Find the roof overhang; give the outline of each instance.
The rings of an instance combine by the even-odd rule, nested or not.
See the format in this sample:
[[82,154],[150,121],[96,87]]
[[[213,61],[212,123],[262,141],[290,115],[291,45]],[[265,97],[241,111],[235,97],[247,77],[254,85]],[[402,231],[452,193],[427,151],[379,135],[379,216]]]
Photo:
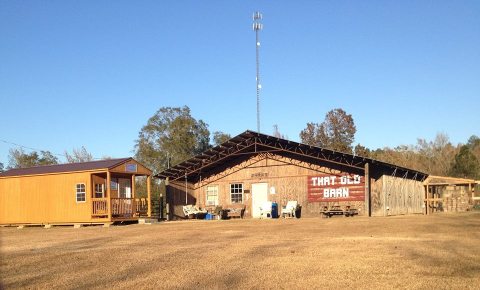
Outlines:
[[391,175],[423,181],[428,175],[421,172],[372,159],[313,146],[283,139],[252,131],[246,131],[238,135],[223,143],[162,172],[155,176],[159,178],[169,178],[171,181],[187,179],[194,182],[200,179],[202,175],[207,175],[216,169],[227,166],[233,162],[237,164],[244,161],[257,154],[268,153],[276,154],[303,161],[332,167],[347,168],[352,170],[363,171],[367,163],[371,165],[371,170],[379,172],[387,172]]

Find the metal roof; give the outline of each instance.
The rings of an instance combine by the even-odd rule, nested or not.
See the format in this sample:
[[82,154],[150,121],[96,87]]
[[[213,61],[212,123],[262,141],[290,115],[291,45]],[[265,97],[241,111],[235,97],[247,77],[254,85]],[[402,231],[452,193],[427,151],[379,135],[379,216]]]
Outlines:
[[435,176],[431,175],[425,180],[425,184],[432,185],[462,185],[475,184],[479,184],[479,181],[473,180],[475,179],[459,178],[455,177],[439,176]]
[[178,180],[186,178],[190,181],[195,182],[210,174],[214,174],[231,167],[232,161],[236,164],[247,160],[254,155],[264,153],[271,153],[298,160],[333,168],[348,168],[355,171],[364,171],[365,164],[369,163],[371,172],[379,174],[388,174],[401,177],[423,181],[428,175],[422,172],[407,168],[364,157],[308,145],[248,130],[217,146],[187,160],[156,175],[156,177],[163,178],[170,178],[170,180]]
[[55,165],[38,166],[26,168],[13,169],[0,173],[0,177],[31,175],[47,174],[52,173],[71,172],[86,171],[100,169],[107,169],[115,167],[130,160],[134,159],[130,157],[128,158],[112,159],[95,161],[76,163],[59,164]]

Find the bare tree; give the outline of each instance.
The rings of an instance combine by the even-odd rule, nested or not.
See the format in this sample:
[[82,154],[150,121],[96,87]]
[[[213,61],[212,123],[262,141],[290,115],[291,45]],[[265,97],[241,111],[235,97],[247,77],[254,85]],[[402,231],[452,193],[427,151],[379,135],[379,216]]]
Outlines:
[[65,152],[65,156],[67,160],[68,163],[77,163],[84,162],[93,161],[94,159],[91,153],[88,152],[84,146],[83,145],[80,149],[76,148],[74,148],[72,154],[69,154],[66,150]]

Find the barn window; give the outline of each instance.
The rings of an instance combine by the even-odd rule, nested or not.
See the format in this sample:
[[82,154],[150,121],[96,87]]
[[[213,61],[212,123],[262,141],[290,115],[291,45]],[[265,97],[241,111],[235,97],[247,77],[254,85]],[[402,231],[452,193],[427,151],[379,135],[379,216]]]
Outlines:
[[235,183],[230,185],[231,203],[243,203],[243,184],[239,183]]
[[216,186],[207,186],[206,191],[206,204],[209,205],[218,205],[218,186],[214,185]]
[[77,203],[82,202],[86,202],[86,188],[85,184],[76,184],[76,201]]

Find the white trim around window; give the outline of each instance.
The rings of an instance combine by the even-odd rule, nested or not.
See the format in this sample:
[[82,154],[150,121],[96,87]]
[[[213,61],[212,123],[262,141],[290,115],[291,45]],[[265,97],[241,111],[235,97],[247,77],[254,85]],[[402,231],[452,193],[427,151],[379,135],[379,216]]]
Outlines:
[[84,183],[77,183],[75,189],[75,197],[76,203],[85,203],[86,201],[87,196],[86,191],[86,184]]
[[217,206],[218,204],[218,185],[211,185],[206,187],[206,205],[209,206]]

